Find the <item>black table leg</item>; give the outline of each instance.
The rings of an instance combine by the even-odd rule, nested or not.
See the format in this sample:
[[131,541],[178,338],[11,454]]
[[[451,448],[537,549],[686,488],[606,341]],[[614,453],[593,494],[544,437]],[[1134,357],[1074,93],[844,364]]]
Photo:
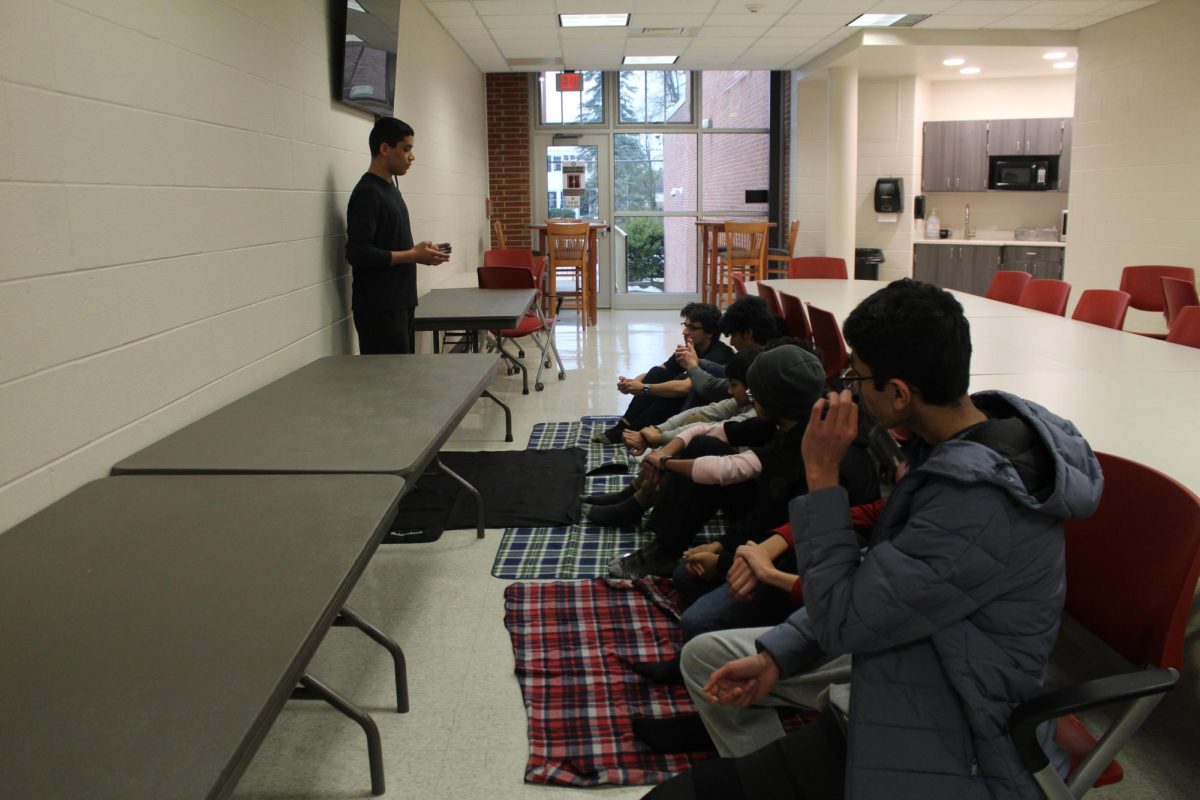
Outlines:
[[505,415],[506,433],[505,442],[513,442],[512,427],[512,416],[510,408],[490,391],[485,389],[481,395],[489,398],[501,407]]
[[475,502],[477,511],[477,538],[481,539],[484,538],[484,511],[482,498],[477,489],[464,479],[444,465],[439,456],[435,456],[433,464],[443,473],[452,478],[466,489],[472,496]]
[[394,666],[397,713],[405,713],[409,711],[409,705],[406,675],[406,661],[401,648],[392,638],[366,620],[348,606],[344,606],[334,622],[335,627],[355,627],[390,653]]
[[357,723],[363,730],[367,738],[369,766],[371,778],[372,794],[378,796],[385,794],[385,785],[381,741],[377,726],[371,717],[314,676],[307,673],[299,678],[299,682],[306,692],[298,690],[292,694],[295,699],[321,699]]

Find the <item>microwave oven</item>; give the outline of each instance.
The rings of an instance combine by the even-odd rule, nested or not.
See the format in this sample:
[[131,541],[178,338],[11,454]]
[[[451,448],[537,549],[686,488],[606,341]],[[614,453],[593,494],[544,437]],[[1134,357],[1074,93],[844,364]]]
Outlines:
[[1011,157],[1005,156],[989,158],[989,171],[988,188],[994,190],[1010,190],[1041,191],[1054,189],[1057,185],[1058,157]]

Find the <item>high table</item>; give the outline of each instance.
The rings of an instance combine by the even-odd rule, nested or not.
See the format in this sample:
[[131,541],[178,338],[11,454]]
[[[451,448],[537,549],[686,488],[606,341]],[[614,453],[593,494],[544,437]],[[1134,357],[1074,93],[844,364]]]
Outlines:
[[[306,667],[393,519],[406,481],[385,475],[243,475],[239,476],[151,476],[108,478],[89,483],[0,536],[0,737],[0,795],[17,798],[227,798],[297,683],[322,691],[323,686]],[[358,711],[373,748],[373,788],[382,794],[382,770],[375,724]]]
[[[589,224],[589,233],[588,244],[589,254],[587,268],[584,278],[591,288],[589,308],[584,316],[584,327],[595,323],[597,314],[598,266],[597,240],[599,231],[607,231],[611,228],[607,223],[587,220]],[[544,256],[549,256],[547,248],[547,224],[545,222],[531,224],[527,226],[531,231],[536,231],[539,237],[538,252]],[[546,272],[547,278],[547,293],[552,299],[557,293],[553,270],[548,268]],[[585,220],[559,220],[565,222],[581,222]]]
[[[1035,311],[957,291],[950,292],[961,302],[971,327],[973,349],[970,390],[998,389],[1012,392],[1041,404],[1076,423],[1095,449],[1132,459],[1165,472],[1200,493],[1200,462],[1192,445],[1196,400],[1200,395],[1200,350]],[[887,282],[858,280],[772,280],[771,286],[832,312],[841,320],[862,300],[884,286]]]

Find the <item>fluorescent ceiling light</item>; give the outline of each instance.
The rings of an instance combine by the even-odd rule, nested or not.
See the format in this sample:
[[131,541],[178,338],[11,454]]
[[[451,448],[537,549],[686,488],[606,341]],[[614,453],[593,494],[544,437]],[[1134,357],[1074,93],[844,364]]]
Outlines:
[[678,55],[666,55],[662,56],[626,56],[623,60],[623,65],[668,65],[673,64],[678,60]]
[[961,74],[970,75],[977,74],[981,72],[981,67],[964,67],[959,70]]
[[364,42],[360,37],[356,35],[351,33],[352,34],[346,34],[345,41],[348,42]]
[[952,67],[957,66],[963,65],[965,63],[965,59],[961,58],[949,58],[942,61],[943,65]]
[[626,13],[616,14],[558,14],[560,27],[623,27],[628,25],[630,14]]
[[347,6],[348,10],[352,10],[357,12],[366,13],[359,3],[354,0],[347,0]]
[[1070,69],[1076,67],[1076,62],[1070,61],[1061,61],[1051,65],[1056,69]]
[[891,26],[898,22],[906,16],[906,14],[877,14],[867,13],[859,16],[847,25],[851,27],[886,27]]
[[1062,51],[1052,51],[1044,54],[1043,58],[1047,60],[1055,60],[1065,58],[1067,55],[1067,53]]

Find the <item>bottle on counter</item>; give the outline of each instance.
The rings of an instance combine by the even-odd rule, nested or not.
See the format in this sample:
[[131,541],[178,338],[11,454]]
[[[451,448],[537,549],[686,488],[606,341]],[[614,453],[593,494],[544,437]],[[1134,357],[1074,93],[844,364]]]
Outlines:
[[935,240],[939,238],[940,225],[940,221],[938,217],[936,208],[933,208],[926,221],[926,238]]

